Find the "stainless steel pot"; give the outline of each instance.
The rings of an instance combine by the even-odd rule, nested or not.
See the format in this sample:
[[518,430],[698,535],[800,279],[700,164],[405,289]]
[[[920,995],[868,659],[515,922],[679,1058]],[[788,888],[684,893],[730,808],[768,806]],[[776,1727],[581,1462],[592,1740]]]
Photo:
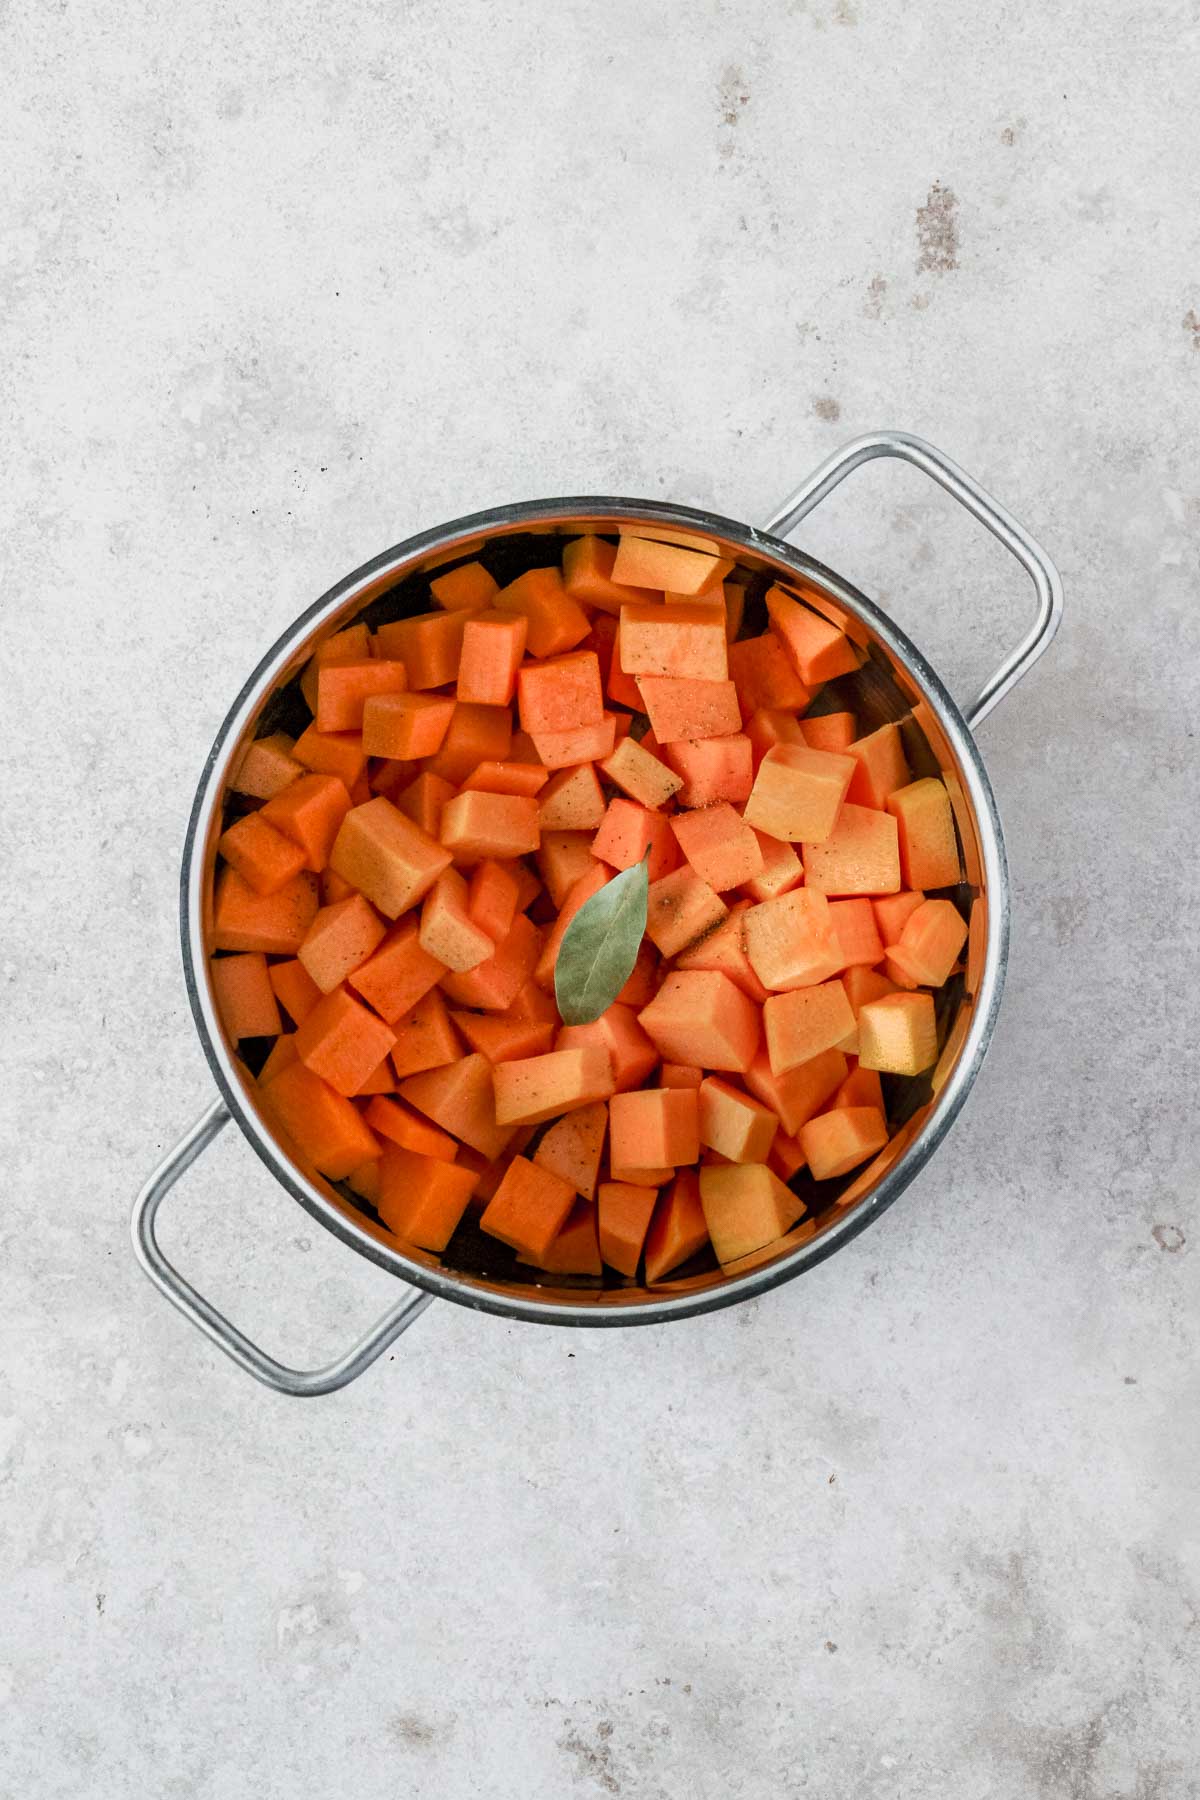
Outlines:
[[[647,501],[582,497],[532,502],[470,516],[412,538],[358,569],[308,609],[267,653],[238,696],[217,735],[196,794],[186,838],[181,881],[183,959],[190,1003],[220,1095],[150,1177],[133,1207],[133,1242],[142,1267],[167,1298],[243,1369],[280,1392],[303,1397],[330,1392],[356,1378],[438,1297],[510,1318],[578,1327],[660,1323],[715,1309],[764,1292],[820,1262],[860,1232],[897,1199],[945,1136],[976,1077],[994,1027],[1008,958],[1009,890],[1000,818],[972,732],[1046,649],[1059,623],[1062,587],[1051,561],[1015,520],[947,457],[911,435],[881,432],[853,441],[825,461],[760,530],[695,509]],[[637,523],[700,533],[751,575],[799,585],[869,653],[859,675],[842,679],[846,702],[867,726],[900,719],[911,764],[918,774],[940,769],[954,803],[972,922],[966,974],[947,995],[941,1022],[946,1042],[936,1071],[904,1086],[892,1099],[903,1121],[888,1148],[821,1215],[739,1264],[644,1288],[585,1286],[513,1267],[511,1253],[483,1236],[450,1266],[440,1257],[402,1247],[349,1196],[282,1148],[258,1105],[254,1084],[222,1032],[209,983],[205,920],[227,776],[242,748],[270,718],[279,690],[301,669],[317,639],[360,615],[423,610],[429,570],[487,549],[499,565],[523,552],[528,567],[531,535],[555,537]],[[410,1284],[404,1296],[342,1358],[313,1372],[290,1369],[262,1351],[210,1304],[167,1260],[154,1233],[162,1198],[231,1118],[289,1193],[320,1223],[360,1253]],[[899,458],[924,471],[992,532],[1030,574],[1037,595],[1035,622],[963,713],[908,637],[866,597],[783,539],[850,471],[877,457]]]

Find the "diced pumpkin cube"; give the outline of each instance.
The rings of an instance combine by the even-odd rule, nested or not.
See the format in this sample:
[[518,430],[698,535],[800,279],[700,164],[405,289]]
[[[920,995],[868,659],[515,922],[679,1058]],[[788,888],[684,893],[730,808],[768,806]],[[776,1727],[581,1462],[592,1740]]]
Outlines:
[[293,755],[294,741],[284,733],[273,733],[252,742],[245,751],[229,781],[231,791],[263,800],[273,797],[303,772],[303,766]]
[[675,1167],[694,1164],[699,1158],[699,1120],[697,1090],[688,1088],[656,1088],[615,1094],[609,1103],[610,1161],[613,1167]]
[[300,1024],[320,998],[322,992],[298,958],[268,966],[267,972],[270,985],[279,1004],[283,1006],[294,1025]]
[[804,1167],[806,1159],[802,1144],[796,1139],[778,1130],[767,1158],[768,1166],[785,1183],[790,1182],[800,1169]]
[[450,851],[434,840],[381,795],[348,811],[334,842],[330,858],[331,866],[387,916],[394,919],[421,899],[452,860]]
[[802,680],[813,688],[840,675],[855,672],[858,666],[853,646],[843,632],[778,587],[774,587],[767,593],[766,606],[774,629],[782,641]]
[[778,1128],[779,1120],[774,1112],[720,1077],[708,1076],[701,1083],[698,1094],[700,1144],[721,1154],[732,1163],[760,1163],[766,1161]]
[[483,762],[504,762],[508,758],[512,739],[511,713],[507,706],[484,705],[459,701],[439,750],[426,763],[426,771],[456,785],[465,781]]
[[523,615],[493,611],[481,611],[468,617],[464,629],[455,692],[459,702],[509,706],[514,696],[518,670],[524,651],[528,625]]
[[236,1041],[243,1038],[278,1035],[282,1027],[277,1001],[269,977],[265,956],[258,951],[210,958],[211,981],[218,1011],[229,1037]]
[[647,675],[634,678],[643,709],[648,714],[657,743],[664,745],[682,740],[727,736],[740,730],[741,720],[736,687],[733,681],[699,681],[673,677]]
[[451,1016],[455,1026],[472,1049],[485,1055],[492,1064],[531,1057],[545,1053],[553,1047],[554,1025],[548,1021],[514,1019],[493,1014],[454,1012]]
[[513,866],[493,859],[485,859],[476,866],[471,875],[467,898],[467,912],[472,923],[484,930],[495,945],[502,942],[510,932],[517,909],[519,886]]
[[591,831],[568,831],[546,830],[543,826],[540,850],[537,854],[537,864],[551,900],[556,908],[561,907],[572,886],[584,875],[591,875],[597,866],[591,852],[592,836]]
[[650,884],[648,897],[646,934],[665,958],[674,956],[707,935],[727,917],[727,908],[711,886],[689,867],[684,867]]
[[659,1057],[654,1045],[641,1027],[631,1005],[616,1000],[597,1019],[585,1024],[562,1026],[554,1042],[557,1050],[576,1050],[596,1045],[607,1051],[610,1057],[614,1091],[623,1091],[640,1087],[655,1067]]
[[614,797],[609,803],[607,811],[592,843],[592,856],[616,870],[623,870],[642,862],[649,850],[648,873],[651,882],[659,880],[679,865],[681,858],[672,829],[675,820],[622,797]]
[[593,650],[578,650],[571,654],[544,661],[527,663],[520,670],[517,683],[519,716],[522,728],[534,738],[540,733],[558,733],[596,726],[602,720],[604,709],[598,658]]
[[700,1201],[717,1260],[725,1264],[773,1242],[791,1228],[806,1210],[805,1203],[764,1164],[732,1164],[701,1167],[699,1174]]
[[786,1073],[778,1076],[773,1073],[766,1050],[761,1051],[745,1075],[746,1085],[755,1096],[778,1117],[785,1132],[793,1135],[828,1102],[848,1075],[847,1056],[837,1047],[819,1053]]
[[306,870],[296,874],[281,888],[271,895],[257,895],[233,867],[220,869],[216,879],[213,910],[212,947],[232,951],[259,951],[269,954],[296,955],[319,906],[316,877]]
[[504,761],[486,761],[478,765],[461,784],[462,790],[526,796],[539,795],[547,783],[549,772],[541,763],[516,761],[511,758]]
[[657,1198],[655,1186],[641,1186],[616,1180],[600,1183],[598,1191],[597,1218],[601,1256],[605,1263],[630,1278],[635,1277]]
[[381,656],[401,661],[407,672],[409,690],[425,690],[447,686],[456,680],[466,620],[471,615],[465,610],[438,610],[383,624],[376,630],[377,643]]
[[855,804],[882,809],[892,793],[910,783],[911,775],[904,754],[899,726],[892,721],[863,737],[856,739],[847,746],[847,753],[855,759],[857,767],[846,798]]
[[573,768],[560,770],[551,776],[538,798],[539,830],[594,831],[603,820],[606,806],[604,795],[593,764],[586,763]]
[[366,765],[366,754],[362,746],[361,733],[320,733],[314,722],[296,740],[293,753],[296,760],[312,773],[333,775],[342,781],[348,792],[363,775]]
[[513,858],[538,849],[540,844],[539,803],[536,797],[488,794],[475,791],[465,791],[445,804],[442,814],[441,842],[458,862],[469,863],[485,858]]
[[396,1043],[394,1031],[342,986],[322,998],[296,1030],[296,1050],[301,1061],[337,1092],[347,1096],[354,1095]]
[[497,1122],[495,1113],[492,1066],[484,1056],[476,1053],[463,1057],[457,1062],[415,1074],[401,1081],[399,1090],[403,1099],[452,1135],[484,1156],[494,1160],[502,1154],[513,1137],[512,1128]]
[[648,1285],[657,1282],[702,1250],[708,1243],[708,1230],[700,1200],[698,1175],[694,1169],[684,1169],[679,1171],[670,1185],[658,1198],[644,1244],[645,1276]]
[[887,797],[887,809],[897,822],[899,833],[899,859],[905,888],[927,890],[956,885],[960,879],[960,862],[950,798],[941,780],[929,777],[896,790]]
[[301,691],[311,713],[317,713],[319,675],[323,668],[365,661],[371,657],[370,632],[365,623],[358,623],[333,634],[317,645],[302,674],[300,684]]
[[739,640],[729,646],[729,671],[736,684],[743,716],[748,717],[760,709],[802,711],[812,701],[812,689],[803,683],[782,644],[771,630],[758,636]]
[[683,787],[683,779],[633,737],[626,737],[616,745],[612,755],[600,765],[604,775],[634,801],[651,810],[660,809]]
[[476,1181],[472,1170],[390,1144],[384,1148],[379,1167],[379,1197],[376,1203],[382,1221],[396,1236],[429,1252],[440,1253],[445,1250],[468,1205]]
[[365,1109],[364,1118],[377,1135],[402,1148],[449,1163],[455,1162],[458,1145],[457,1140],[399,1100],[378,1094]]
[[266,1110],[308,1162],[331,1180],[344,1179],[364,1162],[379,1158],[382,1148],[351,1101],[336,1091],[298,1059],[282,1069],[261,1087]]
[[622,608],[618,652],[621,668],[628,675],[670,676],[703,681],[723,681],[729,678],[724,608],[688,602],[672,605],[632,605]]
[[692,1060],[708,1069],[741,1071],[749,1068],[758,1045],[760,1032],[759,1010],[725,974],[713,971],[682,971],[668,975],[651,1003],[638,1014],[639,1024],[656,1046],[662,1059],[682,1062]]
[[365,702],[370,696],[403,692],[409,684],[403,662],[370,658],[360,661],[323,667],[319,672],[316,722],[319,732],[328,733],[359,731],[362,727]]
[[792,845],[761,831],[756,831],[755,835],[762,855],[763,865],[761,871],[745,884],[745,892],[755,900],[764,901],[773,899],[799,886],[803,879],[803,867],[799,857]]
[[579,1107],[610,1097],[615,1092],[611,1062],[607,1051],[600,1046],[587,1046],[577,1049],[557,1050],[544,1055],[497,1065],[494,1071],[496,1124],[504,1126],[538,1123]]
[[256,895],[269,896],[279,891],[306,867],[305,851],[263,819],[261,812],[251,812],[238,819],[223,832],[218,842],[218,851]]
[[856,1066],[847,1076],[835,1093],[833,1103],[835,1107],[872,1107],[885,1114],[885,1105],[879,1072]]
[[390,1054],[397,1080],[456,1061],[461,1056],[461,1045],[450,1020],[441,994],[435,986],[405,1012],[391,1021],[398,1041]]
[[733,566],[732,561],[701,551],[623,531],[620,535],[612,571],[612,579],[619,584],[661,590],[671,590],[679,595],[696,596],[721,581]]
[[257,1077],[258,1082],[262,1087],[284,1068],[290,1066],[298,1061],[294,1043],[294,1034],[286,1034],[277,1037]]
[[330,993],[372,955],[385,935],[386,927],[362,895],[356,894],[318,911],[298,953],[298,959],[321,993]]
[[799,1136],[811,1173],[817,1181],[829,1180],[848,1173],[884,1148],[888,1140],[888,1130],[883,1112],[871,1106],[857,1107],[837,1107],[814,1118],[801,1129]]
[[695,872],[715,890],[721,892],[752,880],[762,870],[762,854],[753,831],[727,802],[703,809],[672,816],[670,824],[682,852]]
[[[760,708],[749,715],[743,731],[751,747],[753,770],[757,768],[766,752],[782,743],[804,744],[808,742],[802,723],[790,709]],[[828,749],[836,746],[813,744],[809,747]]]
[[931,898],[913,911],[903,929],[897,949],[903,965],[914,974],[920,984],[940,987],[948,978],[967,938],[968,925],[951,901]]
[[330,862],[333,844],[350,809],[350,796],[340,778],[330,774],[310,773],[299,778],[264,806],[259,816],[303,851],[306,867],[320,873]]
[[[812,748],[836,752],[851,753],[850,747],[855,739],[858,724],[853,713],[842,711],[807,717],[799,721],[802,740]],[[854,798],[854,779],[847,798]]]
[[588,1275],[598,1278],[602,1272],[602,1263],[599,1249],[597,1213],[595,1207],[583,1201],[577,1201],[566,1221],[545,1251],[537,1259],[519,1252],[517,1260],[547,1273],[563,1275]]
[[533,1161],[568,1182],[583,1201],[594,1202],[608,1123],[608,1107],[601,1101],[568,1113],[550,1125],[538,1144]]
[[616,740],[616,715],[606,711],[598,723],[552,732],[538,732],[532,735],[532,742],[539,760],[549,769],[560,769],[588,762],[602,761],[612,754]]
[[439,606],[448,611],[471,610],[487,607],[498,590],[498,584],[479,560],[472,560],[430,580],[431,591]]
[[370,697],[363,708],[362,746],[369,756],[414,760],[434,755],[441,747],[454,714],[455,702],[452,697],[423,693],[389,693]]
[[937,1059],[937,1038],[934,1002],[930,994],[900,992],[863,1004],[858,1013],[859,1060],[862,1067],[905,1075],[916,1075],[933,1066]]
[[494,955],[495,943],[485,930],[471,920],[468,911],[468,891],[466,882],[456,869],[446,869],[439,877],[423,901],[419,929],[419,942],[426,953],[452,971],[462,973],[473,969]]
[[877,898],[871,901],[880,937],[886,948],[898,943],[907,920],[925,901],[925,894],[919,890],[904,890],[898,893]]
[[766,988],[779,991],[811,986],[829,979],[845,966],[826,897],[803,887],[750,908],[743,917],[747,956],[755,973]]
[[480,1220],[481,1229],[536,1261],[545,1255],[573,1209],[576,1192],[571,1184],[550,1170],[521,1156],[514,1156]]
[[568,542],[563,549],[563,574],[566,591],[574,598],[610,614],[618,614],[622,605],[656,600],[658,596],[649,589],[625,587],[611,580],[616,548],[598,536],[590,534]]
[[846,802],[831,832],[819,842],[806,839],[801,847],[807,887],[835,896],[880,895],[898,891],[901,885],[901,863],[895,819],[888,814]]
[[735,732],[725,736],[681,740],[667,744],[664,753],[667,761],[680,780],[679,803],[688,808],[707,807],[720,802],[740,804],[748,800],[753,784],[753,766],[751,742],[748,736]]
[[787,1073],[826,1050],[834,1048],[854,1029],[855,1017],[841,982],[836,980],[773,995],[763,1005],[763,1020],[771,1069],[776,1076]]
[[494,595],[493,604],[497,609],[523,614],[528,622],[527,646],[530,656],[539,659],[556,656],[574,648],[589,632],[589,621],[582,607],[565,589],[560,571],[550,567],[526,571]]
[[760,764],[744,813],[745,823],[784,841],[808,843],[823,840],[833,833],[855,765],[849,756],[813,750],[804,745],[783,743],[767,751]]
[[445,803],[456,794],[455,786],[439,776],[424,771],[396,795],[394,805],[433,839],[437,839],[440,833],[441,817]]
[[523,912],[517,912],[507,935],[496,945],[493,955],[468,972],[444,974],[441,984],[445,993],[461,1005],[491,1012],[505,1012],[534,973],[542,946],[542,933]]
[[419,940],[419,924],[417,918],[405,918],[390,930],[376,951],[347,977],[348,982],[385,1020],[392,1022],[416,1006],[443,975],[445,966],[425,951]]
[[394,1093],[397,1083],[390,1056],[382,1059],[375,1069],[358,1087],[353,1098],[390,1094]]
[[760,1005],[767,998],[768,992],[751,965],[746,952],[745,923],[748,907],[747,901],[738,901],[730,909],[727,918],[704,938],[677,956],[676,967],[681,970],[697,970],[718,971],[726,975],[753,1001]]
[[835,939],[841,958],[841,968],[857,965],[873,966],[882,960],[885,948],[880,938],[872,902],[865,898],[850,898],[829,902],[829,914]]

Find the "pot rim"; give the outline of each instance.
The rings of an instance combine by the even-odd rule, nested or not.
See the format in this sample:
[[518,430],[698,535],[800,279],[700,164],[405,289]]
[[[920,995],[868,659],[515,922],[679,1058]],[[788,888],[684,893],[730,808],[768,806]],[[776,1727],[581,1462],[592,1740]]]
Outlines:
[[[188,819],[180,875],[180,926],[185,982],[194,1022],[208,1063],[227,1109],[262,1162],[315,1220],[369,1260],[416,1287],[469,1309],[527,1322],[598,1327],[657,1324],[723,1308],[767,1292],[815,1266],[854,1239],[898,1199],[946,1136],[974,1083],[995,1026],[1007,964],[1010,892],[1001,821],[982,757],[958,704],[913,642],[872,600],[828,567],[773,534],[707,510],[661,501],[604,496],[570,496],[520,502],[476,512],[413,535],[361,565],[301,612],[259,660],[225,715],[203,767]],[[621,1288],[598,1296],[558,1289],[554,1299],[506,1293],[471,1277],[417,1263],[375,1237],[327,1199],[284,1152],[248,1099],[200,972],[208,963],[203,939],[205,852],[211,821],[222,797],[231,756],[259,705],[277,684],[299,641],[361,593],[433,554],[504,529],[608,518],[695,529],[776,561],[795,575],[813,580],[867,625],[917,683],[955,753],[976,823],[988,905],[985,955],[971,1020],[953,1068],[915,1136],[866,1198],[820,1232],[769,1264],[727,1277],[701,1290],[629,1299]]]

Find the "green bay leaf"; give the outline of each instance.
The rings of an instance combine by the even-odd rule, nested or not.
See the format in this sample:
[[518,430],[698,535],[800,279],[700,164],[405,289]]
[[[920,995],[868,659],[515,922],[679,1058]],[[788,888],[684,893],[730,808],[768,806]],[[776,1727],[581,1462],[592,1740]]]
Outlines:
[[615,1000],[632,973],[646,927],[649,883],[646,858],[620,873],[594,894],[571,920],[561,943],[555,969],[555,993],[560,1014],[565,1024],[587,1024],[598,1018]]

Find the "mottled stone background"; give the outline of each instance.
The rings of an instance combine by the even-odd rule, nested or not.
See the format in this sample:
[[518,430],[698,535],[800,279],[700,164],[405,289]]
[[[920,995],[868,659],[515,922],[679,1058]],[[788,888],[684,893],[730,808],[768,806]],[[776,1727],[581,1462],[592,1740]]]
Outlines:
[[[291,1800],[300,1795],[896,1800],[1181,1800],[1200,1791],[1200,1217],[1195,1146],[1200,305],[1200,14],[1195,1],[761,0],[220,4],[9,0],[0,10],[0,356],[5,472],[0,497],[0,1141],[4,1150],[0,1793],[15,1800]],[[256,656],[307,602],[360,560],[418,528],[495,501],[587,490],[671,497],[757,520],[834,444],[880,424],[918,430],[957,456],[1041,536],[1062,567],[1069,611],[1057,648],[980,732],[1008,829],[1017,911],[1007,998],[989,1060],[960,1125],[900,1206],[845,1254],[760,1304],[664,1330],[592,1335],[507,1326],[440,1305],[355,1389],[311,1406],[275,1399],[232,1369],[153,1294],[128,1253],[126,1211],[139,1180],[212,1092],[181,990],[174,898],[185,813],[216,724]],[[271,1347],[303,1360],[332,1354],[393,1294],[389,1280],[323,1236],[230,1136],[174,1196],[163,1232],[191,1274]],[[912,472],[876,465],[805,529],[804,541],[879,596],[965,695],[1020,631],[1030,599],[1014,566]]]

